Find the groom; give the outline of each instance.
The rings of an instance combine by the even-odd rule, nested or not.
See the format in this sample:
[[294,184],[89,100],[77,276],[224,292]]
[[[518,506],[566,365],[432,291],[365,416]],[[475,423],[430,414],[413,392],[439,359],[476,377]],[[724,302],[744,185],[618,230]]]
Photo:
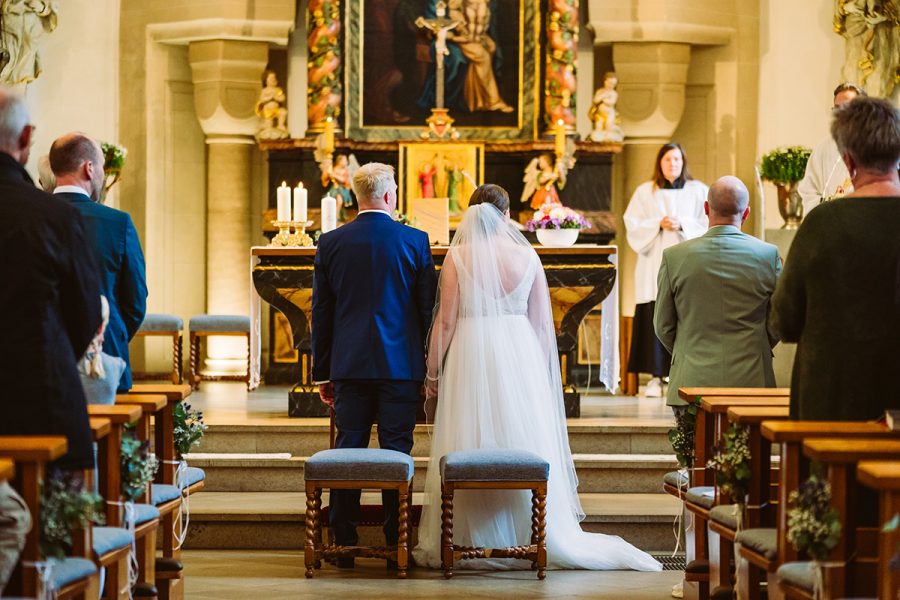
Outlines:
[[[424,348],[435,299],[437,280],[427,234],[394,221],[391,216],[397,205],[397,187],[392,166],[372,162],[359,168],[351,181],[361,210],[353,222],[321,236],[315,257],[312,314],[313,379],[318,382],[321,401],[334,409],[337,429],[336,448],[367,448],[373,424],[378,422],[379,447],[410,454],[413,444],[413,433],[425,373]],[[358,543],[356,527],[359,520],[360,490],[331,490],[330,524],[337,545],[352,546]],[[382,493],[385,516],[384,531],[388,546],[397,545],[399,500],[396,490]],[[337,559],[339,568],[353,567],[353,557]]]

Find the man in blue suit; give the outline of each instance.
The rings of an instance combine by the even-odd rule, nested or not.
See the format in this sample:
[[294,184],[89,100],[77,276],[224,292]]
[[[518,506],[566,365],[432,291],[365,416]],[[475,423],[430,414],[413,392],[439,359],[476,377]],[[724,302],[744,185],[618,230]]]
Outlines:
[[[321,400],[335,410],[338,448],[367,448],[373,424],[377,422],[380,447],[410,454],[413,444],[413,433],[425,372],[424,350],[435,299],[437,280],[428,238],[424,232],[395,222],[391,216],[397,204],[397,189],[392,166],[372,162],[360,168],[352,179],[360,210],[356,220],[321,237],[316,251],[312,308],[313,379],[318,382]],[[357,545],[357,530],[360,490],[332,490],[330,520],[337,545]],[[388,546],[397,544],[399,501],[396,490],[382,493],[385,513],[384,531]],[[353,558],[339,559],[338,567],[353,567]]]
[[103,352],[124,359],[126,368],[118,384],[118,392],[130,390],[132,384],[128,345],[145,317],[147,292],[144,257],[136,230],[128,213],[105,206],[100,203],[104,182],[104,157],[99,144],[81,133],[70,133],[57,139],[51,147],[49,158],[57,183],[54,193],[78,209],[85,221],[87,237],[100,271],[101,294],[107,297],[110,307],[110,317],[103,344]]

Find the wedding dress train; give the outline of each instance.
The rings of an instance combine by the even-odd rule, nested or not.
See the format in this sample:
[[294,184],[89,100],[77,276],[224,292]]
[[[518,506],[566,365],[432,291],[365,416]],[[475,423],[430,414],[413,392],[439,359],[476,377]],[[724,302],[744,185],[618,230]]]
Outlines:
[[[412,554],[418,564],[440,568],[441,506],[439,458],[453,451],[480,448],[504,448],[526,450],[539,455],[550,463],[546,524],[549,568],[608,570],[626,569],[658,571],[662,566],[650,556],[616,536],[584,532],[578,522],[584,517],[577,494],[577,482],[566,429],[556,343],[545,274],[536,253],[503,214],[490,205],[475,205],[468,210],[444,262],[435,319],[429,341],[429,376],[440,381],[418,543]],[[531,536],[531,493],[526,491],[458,490],[454,499],[454,544],[470,546],[503,547],[528,544]],[[456,568],[530,568],[530,561],[478,560],[459,563]]]

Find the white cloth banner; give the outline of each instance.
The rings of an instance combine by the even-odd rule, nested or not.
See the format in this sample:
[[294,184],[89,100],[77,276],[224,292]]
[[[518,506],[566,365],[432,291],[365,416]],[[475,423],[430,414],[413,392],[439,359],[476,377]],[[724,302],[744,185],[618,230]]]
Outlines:
[[616,268],[616,276],[611,290],[601,304],[601,342],[600,355],[601,361],[599,379],[605,386],[610,394],[615,394],[618,390],[620,381],[619,324],[618,261],[618,253],[609,256],[611,262]]

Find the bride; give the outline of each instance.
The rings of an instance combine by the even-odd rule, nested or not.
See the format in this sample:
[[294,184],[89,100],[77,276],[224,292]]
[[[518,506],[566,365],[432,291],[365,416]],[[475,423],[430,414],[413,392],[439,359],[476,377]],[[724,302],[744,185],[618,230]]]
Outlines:
[[[417,564],[440,568],[441,504],[439,458],[453,451],[478,448],[503,448],[528,450],[549,461],[547,533],[548,567],[557,568],[608,570],[627,569],[658,571],[662,566],[653,558],[618,537],[584,532],[578,523],[584,516],[577,493],[577,481],[566,428],[557,347],[546,278],[537,253],[509,220],[509,196],[503,188],[488,184],[476,189],[443,264],[434,321],[429,335],[426,389],[430,404],[437,400],[423,511],[414,556]],[[454,499],[454,544],[481,547],[506,547],[529,543],[531,533],[531,499],[528,490],[459,490]],[[530,568],[530,562],[485,559],[463,562],[463,568]]]

